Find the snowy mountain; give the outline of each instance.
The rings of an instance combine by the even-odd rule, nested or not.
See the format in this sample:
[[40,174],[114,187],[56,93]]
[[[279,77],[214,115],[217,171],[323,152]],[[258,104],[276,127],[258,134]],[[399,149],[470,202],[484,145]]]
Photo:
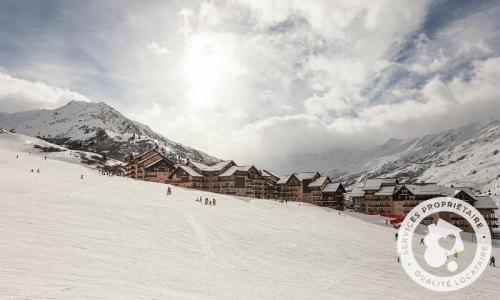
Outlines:
[[424,136],[419,138],[404,140],[392,139],[381,145],[367,150],[361,150],[341,148],[319,155],[302,155],[295,158],[291,167],[296,170],[306,170],[317,169],[328,174],[337,179],[350,183],[360,182],[367,178],[380,177],[398,177],[404,181],[411,182],[423,181],[443,184],[470,185],[482,192],[489,192],[499,195],[500,159],[500,120],[475,123],[462,127]]
[[145,150],[154,147],[159,147],[169,159],[175,162],[182,162],[188,159],[203,162],[211,162],[219,160],[203,152],[172,141],[165,137],[152,131],[149,127],[142,124],[128,119],[115,109],[102,102],[98,103],[93,102],[71,101],[66,105],[53,110],[41,110],[27,111],[9,114],[0,112],[0,127],[34,137],[39,137],[45,140],[74,149],[83,150],[100,153],[105,153],[109,157],[123,161],[124,156],[132,152]]
[[[328,209],[301,203],[283,203],[259,199],[242,200],[231,196],[172,187],[172,195],[166,197],[164,184],[101,175],[94,169],[82,165],[69,152],[39,153],[33,150],[34,145],[50,146],[35,138],[0,131],[0,266],[0,299],[265,299],[451,299],[497,299],[500,292],[500,268],[489,267],[471,286],[457,292],[437,294],[421,287],[408,278],[398,263],[393,228],[385,226],[382,218],[377,225]],[[460,266],[467,265],[475,254],[475,244],[464,238],[465,250],[455,260]],[[217,198],[217,206],[206,206],[194,200],[199,197]],[[415,247],[416,256],[422,262],[425,247]],[[453,239],[442,239],[444,247],[452,247]],[[492,255],[500,257],[499,248],[495,247]],[[40,173],[30,173],[32,168],[41,169]],[[417,244],[421,236],[416,236],[413,242]],[[444,268],[437,271],[447,272]]]

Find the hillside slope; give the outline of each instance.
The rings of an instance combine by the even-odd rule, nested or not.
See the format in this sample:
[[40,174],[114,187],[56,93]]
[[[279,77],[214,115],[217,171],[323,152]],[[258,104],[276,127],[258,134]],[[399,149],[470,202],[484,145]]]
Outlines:
[[490,191],[494,194],[500,192],[498,179],[500,175],[500,120],[475,123],[462,127],[424,136],[416,139],[404,140],[391,139],[382,145],[365,150],[359,150],[343,148],[335,149],[329,152],[318,155],[302,155],[295,158],[291,163],[292,168],[298,170],[302,169],[306,170],[317,169],[347,183],[361,182],[367,178],[382,177],[397,177],[404,181],[410,182],[425,181],[443,184],[466,185],[474,187],[482,192]]
[[[500,268],[488,268],[478,281],[466,289],[451,294],[437,294],[424,289],[406,279],[403,270],[396,262],[394,229],[367,223],[332,210],[295,203],[284,204],[265,200],[242,201],[232,197],[176,188],[171,196],[165,196],[165,185],[132,180],[128,178],[101,176],[94,170],[65,160],[62,153],[48,155],[47,161],[38,153],[29,154],[36,139],[16,134],[0,133],[0,266],[0,298],[5,299],[381,299],[470,299],[496,299],[499,293]],[[217,206],[205,206],[193,201],[200,196],[218,199]],[[31,168],[40,169],[40,174],[29,172]],[[464,254],[460,259],[470,258],[470,254]],[[498,257],[499,252],[496,248],[493,253]]]
[[53,110],[42,110],[28,111],[10,114],[0,112],[0,127],[34,137],[39,137],[60,145],[66,145],[72,149],[76,149],[94,152],[105,153],[111,158],[123,160],[124,156],[134,151],[142,151],[154,147],[159,147],[170,160],[179,163],[189,159],[202,162],[211,162],[219,160],[203,152],[172,141],[153,131],[147,126],[129,119],[113,108],[102,102],[98,103],[93,102],[71,101],[66,105]]

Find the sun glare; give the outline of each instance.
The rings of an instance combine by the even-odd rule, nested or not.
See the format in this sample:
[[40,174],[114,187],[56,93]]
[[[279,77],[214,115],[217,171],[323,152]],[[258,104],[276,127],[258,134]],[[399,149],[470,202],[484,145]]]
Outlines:
[[216,90],[222,76],[224,66],[226,61],[221,52],[210,38],[197,36],[191,39],[188,48],[184,68],[184,76],[188,87],[187,95],[192,105],[206,107],[213,106],[216,101]]

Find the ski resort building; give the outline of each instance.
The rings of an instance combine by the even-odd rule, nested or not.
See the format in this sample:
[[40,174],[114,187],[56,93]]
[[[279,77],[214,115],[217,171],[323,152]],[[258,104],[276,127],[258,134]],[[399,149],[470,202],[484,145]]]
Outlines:
[[341,210],[344,210],[344,199],[345,187],[340,183],[333,183],[331,179],[327,176],[322,176],[317,172],[305,172],[301,173],[294,173],[290,175],[284,176],[279,179],[276,184],[276,199],[283,201],[290,201],[305,202],[320,206],[330,207]]
[[277,199],[285,201],[292,201],[305,202],[312,203],[311,194],[311,190],[308,185],[320,177],[320,174],[317,172],[303,172],[301,173],[295,173],[282,177],[278,182],[278,192]]
[[161,153],[157,150],[149,150],[141,154],[136,154],[132,153],[125,158],[126,162],[125,169],[125,176],[141,180],[164,183],[168,183],[170,176],[175,169],[175,167],[173,163]]
[[253,165],[245,166],[239,166],[233,161],[224,161],[209,165],[197,162],[188,161],[186,165],[177,167],[170,177],[172,184],[188,188],[193,188],[216,193],[258,198],[268,198],[273,199],[275,188],[276,176],[266,171],[265,175]]
[[203,175],[199,173],[191,167],[187,166],[178,166],[173,172],[170,177],[170,181],[172,185],[180,186],[186,188],[199,189],[201,190],[203,186],[203,179],[204,179]]
[[323,201],[323,190],[326,186],[332,182],[330,178],[327,176],[321,176],[317,178],[317,179],[310,183],[308,187],[310,191],[311,195],[311,203],[313,204],[320,205]]
[[339,182],[335,183],[331,182],[324,186],[324,187],[321,191],[321,196],[322,196],[320,201],[313,201],[313,204],[317,205],[322,206],[333,208],[337,210],[345,210],[344,195],[346,191],[343,185]]
[[249,166],[233,166],[228,169],[217,177],[218,193],[257,198],[263,198],[265,191],[265,182],[264,178],[258,169],[254,165]]
[[202,190],[217,193],[219,193],[219,180],[218,176],[230,168],[237,165],[234,161],[230,160],[228,161],[224,161],[218,162],[214,164],[208,165],[202,163],[189,161],[185,164],[197,172],[203,175],[203,181]]
[[277,197],[277,182],[278,182],[280,178],[274,174],[264,169],[260,170],[260,172],[262,174],[264,181],[264,198],[267,199],[276,199]]
[[365,213],[366,212],[365,203],[365,197],[364,199],[365,194],[363,190],[363,186],[357,186],[359,185],[351,187],[350,191],[349,191],[345,193],[345,197],[352,205],[352,209],[357,212]]
[[[476,195],[471,187],[445,187],[432,183],[406,184],[398,184],[397,179],[378,178],[380,179],[368,179],[362,188],[357,187],[347,194],[348,197],[352,197],[355,209],[363,212],[367,214],[376,214],[390,217],[405,216],[416,206],[423,201],[437,197],[453,197],[467,202],[479,210],[484,217],[491,230],[498,227],[498,219],[495,215],[495,210],[497,207],[491,198],[486,195]],[[467,232],[472,232],[473,230],[468,222],[460,216],[450,213],[440,213],[427,218],[422,222],[427,225],[434,223],[440,218],[458,227]]]
[[366,180],[363,190],[365,194],[365,209],[367,214],[388,214],[392,213],[392,205],[394,192],[397,184],[398,184],[398,180],[394,178],[379,178],[377,179],[370,179]]

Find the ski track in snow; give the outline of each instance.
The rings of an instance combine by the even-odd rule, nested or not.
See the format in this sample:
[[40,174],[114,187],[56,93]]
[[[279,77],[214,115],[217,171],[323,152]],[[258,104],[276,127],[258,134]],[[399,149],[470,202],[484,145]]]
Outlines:
[[[96,171],[78,164],[78,159],[65,152],[47,154],[47,161],[38,153],[28,154],[35,139],[15,134],[0,134],[0,299],[282,299],[290,300],[311,299],[499,299],[500,268],[488,268],[482,276],[470,286],[457,292],[442,294],[423,289],[405,276],[404,271],[396,261],[394,229],[370,223],[332,210],[313,206],[254,199],[244,201],[228,196],[172,187],[173,195],[165,196],[166,185],[99,175]],[[199,196],[217,199],[217,206],[206,206],[195,201]],[[464,252],[459,262],[466,261],[472,255]],[[416,247],[417,256],[423,256],[423,247]],[[500,249],[494,248],[495,257],[500,257]],[[40,174],[29,172],[40,167]]]
[[186,214],[186,220],[190,226],[191,226],[195,233],[198,239],[206,260],[210,260],[210,259],[213,255],[209,242],[207,240],[205,232],[196,219],[196,215],[192,212],[190,212]]

